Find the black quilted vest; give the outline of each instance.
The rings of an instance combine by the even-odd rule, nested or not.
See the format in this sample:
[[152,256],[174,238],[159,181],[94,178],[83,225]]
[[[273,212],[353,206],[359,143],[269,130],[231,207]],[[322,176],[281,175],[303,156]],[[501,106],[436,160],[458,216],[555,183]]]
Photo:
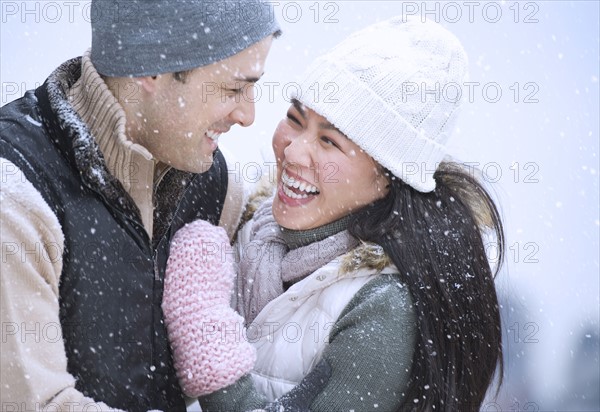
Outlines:
[[164,275],[170,240],[176,230],[188,222],[201,218],[216,224],[219,219],[227,188],[227,168],[222,154],[217,151],[213,167],[204,174],[191,174],[172,170],[164,177],[156,192],[155,241],[151,242],[143,226],[136,206],[120,184],[108,173],[93,141],[82,136],[79,117],[73,118],[70,106],[59,91],[71,86],[79,76],[80,60],[74,59],[64,64],[39,88],[0,109],[0,156],[14,162],[42,195],[57,217],[65,237],[60,285],[60,318],[68,362],[68,371],[77,379],[76,388],[91,398],[128,411],[146,411],[153,408],[165,411],[185,411],[185,402],[175,375],[161,308]]

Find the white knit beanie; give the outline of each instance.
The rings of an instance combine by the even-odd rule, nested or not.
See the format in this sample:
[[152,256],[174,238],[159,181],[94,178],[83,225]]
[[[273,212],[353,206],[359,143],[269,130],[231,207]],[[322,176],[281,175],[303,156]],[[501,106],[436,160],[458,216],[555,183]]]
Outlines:
[[467,77],[467,56],[458,39],[439,24],[414,18],[396,17],[368,27],[351,35],[325,55],[318,58],[308,69],[300,83],[300,89],[292,96],[324,117],[389,171],[420,192],[429,192],[435,189],[433,174],[445,154],[445,144],[454,127],[458,108],[462,100],[462,89]]

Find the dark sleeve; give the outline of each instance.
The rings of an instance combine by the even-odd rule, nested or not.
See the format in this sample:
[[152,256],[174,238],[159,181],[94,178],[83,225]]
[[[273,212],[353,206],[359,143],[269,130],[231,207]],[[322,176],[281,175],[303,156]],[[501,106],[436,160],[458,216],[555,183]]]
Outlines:
[[266,403],[265,397],[258,393],[254,386],[251,375],[245,375],[232,385],[200,398],[198,400],[203,412],[244,411],[248,411],[262,408]]
[[408,387],[416,335],[416,318],[412,300],[407,288],[393,275],[382,275],[363,287],[354,297],[345,309],[331,331],[328,347],[324,351],[323,358],[331,367],[331,377],[311,405],[310,410],[316,412],[325,412],[343,410],[369,411],[373,410],[388,411],[397,410],[404,400],[404,393]]
[[310,405],[330,377],[331,369],[324,359],[309,372],[302,381],[288,393],[271,403],[267,403],[264,397],[255,390],[251,376],[247,375],[231,386],[201,398],[199,400],[203,412],[216,411],[247,411],[251,410],[269,412],[308,412]]

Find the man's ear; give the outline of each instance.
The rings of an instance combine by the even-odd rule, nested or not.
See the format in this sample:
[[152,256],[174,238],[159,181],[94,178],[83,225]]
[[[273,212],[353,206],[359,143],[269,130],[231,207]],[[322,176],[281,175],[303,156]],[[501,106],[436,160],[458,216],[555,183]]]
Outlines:
[[164,76],[159,75],[155,76],[148,76],[136,78],[136,80],[140,86],[141,90],[148,93],[153,94],[159,89],[160,82],[164,81]]

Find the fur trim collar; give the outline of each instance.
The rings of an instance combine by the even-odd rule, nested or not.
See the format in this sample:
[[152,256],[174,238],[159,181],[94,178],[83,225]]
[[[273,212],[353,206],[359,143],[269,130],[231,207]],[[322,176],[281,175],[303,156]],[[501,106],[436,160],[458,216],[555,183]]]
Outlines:
[[380,245],[374,243],[361,241],[361,243],[353,250],[341,257],[341,273],[348,273],[362,269],[368,269],[380,272],[387,267],[393,265],[392,261],[385,253],[383,249]]

